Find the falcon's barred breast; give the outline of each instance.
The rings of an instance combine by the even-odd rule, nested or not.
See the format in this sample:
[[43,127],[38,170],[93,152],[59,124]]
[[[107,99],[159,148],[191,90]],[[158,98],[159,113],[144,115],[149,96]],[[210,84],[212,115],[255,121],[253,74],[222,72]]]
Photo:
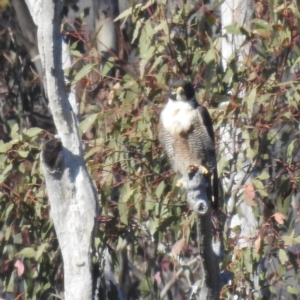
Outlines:
[[191,82],[184,80],[180,80],[170,83],[169,98],[167,103],[161,112],[159,126],[159,139],[172,165],[173,169],[183,175],[188,174],[188,168],[192,165],[201,166],[206,168],[210,174],[216,174],[216,158],[213,126],[211,118],[206,108],[198,104],[195,98],[195,92]]

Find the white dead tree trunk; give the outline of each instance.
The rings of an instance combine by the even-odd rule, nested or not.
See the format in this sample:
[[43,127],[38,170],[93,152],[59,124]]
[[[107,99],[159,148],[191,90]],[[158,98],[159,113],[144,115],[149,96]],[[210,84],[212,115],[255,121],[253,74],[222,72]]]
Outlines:
[[51,214],[61,249],[64,265],[64,288],[65,292],[64,299],[92,299],[92,293],[91,255],[93,231],[97,214],[97,194],[87,171],[82,154],[82,144],[78,133],[77,120],[69,101],[64,82],[64,74],[62,68],[62,40],[60,32],[60,25],[61,0],[26,0],[29,9],[34,21],[38,28],[38,41],[39,51],[44,72],[44,83],[59,139],[54,139],[45,144],[41,157],[51,210]]
[[247,45],[242,46],[246,38],[242,35],[238,35],[228,34],[225,28],[230,25],[235,25],[240,26],[249,27],[251,20],[252,12],[251,1],[235,0],[227,0],[221,5],[222,27],[222,33],[227,37],[222,39],[222,62],[224,69],[226,68],[230,58],[231,59],[236,57],[240,59],[249,53],[249,46]]
[[[243,201],[238,201],[238,197],[242,192],[241,188],[250,178],[250,163],[242,150],[246,145],[238,146],[240,139],[241,130],[238,126],[233,118],[231,122],[227,124],[220,129],[221,142],[220,147],[221,156],[225,156],[228,161],[232,160],[230,178],[222,183],[227,196],[227,211],[229,219],[225,230],[227,231],[229,226],[232,228],[236,226],[241,226],[241,231],[240,236],[249,238],[253,235],[254,231],[257,227],[258,223],[253,213],[253,208]],[[243,35],[234,35],[226,32],[226,27],[230,25],[242,26],[248,28],[250,25],[252,14],[251,1],[235,0],[227,0],[221,5],[222,15],[222,29],[223,35],[221,52],[223,68],[226,69],[231,59],[236,59],[240,61],[248,54],[249,50],[248,45],[243,45],[245,38]],[[239,247],[245,247],[248,245],[242,237],[238,242]],[[238,214],[234,214],[235,208],[239,206],[243,215],[241,218]],[[245,97],[245,91],[241,90],[238,96]],[[225,108],[229,103],[225,102],[221,104],[221,108]],[[238,169],[238,160],[242,161],[242,168]]]
[[[246,203],[243,197],[244,188],[247,184],[251,184],[253,176],[252,171],[252,161],[247,157],[245,149],[248,147],[241,137],[242,130],[236,121],[240,117],[234,114],[232,120],[227,122],[220,130],[221,141],[220,142],[220,148],[221,156],[226,157],[226,161],[231,161],[230,170],[230,176],[228,179],[224,178],[222,185],[226,195],[227,221],[225,225],[225,233],[234,238],[233,228],[240,227],[239,239],[237,241],[236,247],[241,248],[251,247],[251,237],[254,237],[259,224],[251,206]],[[226,33],[226,27],[230,25],[247,28],[249,29],[253,13],[252,4],[250,0],[245,1],[241,0],[227,0],[221,5],[222,15],[222,30],[223,34],[226,38],[222,38],[222,65],[225,70],[232,59],[245,63],[244,59],[249,53],[249,44],[244,45],[245,35],[235,35]],[[255,289],[259,290],[259,275],[254,270],[253,278]],[[238,97],[242,97],[245,102],[246,91],[242,89],[238,93]],[[221,104],[221,108],[226,108],[229,102],[225,102]],[[239,207],[240,215],[235,209]],[[252,116],[252,111],[248,113]],[[260,295],[255,294],[256,298]]]

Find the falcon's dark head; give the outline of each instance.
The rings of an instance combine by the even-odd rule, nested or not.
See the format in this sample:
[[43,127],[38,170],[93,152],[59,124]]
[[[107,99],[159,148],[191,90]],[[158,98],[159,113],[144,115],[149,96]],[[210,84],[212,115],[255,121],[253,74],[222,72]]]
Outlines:
[[175,81],[170,81],[169,84],[169,98],[175,101],[188,101],[194,99],[195,95],[195,91],[193,86],[191,82],[187,80],[179,80]]

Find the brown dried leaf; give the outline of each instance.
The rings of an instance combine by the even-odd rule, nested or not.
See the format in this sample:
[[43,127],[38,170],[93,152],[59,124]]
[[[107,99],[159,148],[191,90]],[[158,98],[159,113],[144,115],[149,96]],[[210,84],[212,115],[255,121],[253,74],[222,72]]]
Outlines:
[[273,216],[275,220],[278,224],[284,224],[285,216],[283,214],[279,213],[275,213]]
[[160,272],[156,272],[156,273],[153,278],[157,283],[159,286],[162,282],[161,276]]
[[175,256],[179,255],[185,245],[185,241],[186,240],[182,239],[178,241],[173,245],[171,252],[171,255]]
[[246,198],[253,200],[255,196],[255,191],[253,185],[250,184],[246,186],[244,190],[244,194]]
[[120,84],[118,81],[113,87],[114,90],[120,90]]
[[257,252],[259,252],[259,249],[260,251],[262,240],[261,242],[261,237],[260,236],[255,240],[254,245],[254,247]]
[[30,246],[30,240],[29,233],[27,229],[25,229],[21,231],[22,241],[23,239],[23,245],[26,246]]
[[250,184],[246,186],[244,190],[244,198],[247,205],[252,206],[257,206],[257,205],[253,199],[255,198],[255,191],[253,185]]
[[113,87],[113,89],[109,92],[108,97],[108,103],[110,106],[113,102],[114,97],[115,93],[116,90],[120,90],[120,84],[118,81]]
[[108,104],[111,105],[113,101],[114,97],[114,90],[111,90],[108,95]]
[[24,272],[25,267],[24,266],[23,262],[21,260],[17,260],[14,265],[16,267],[18,276],[21,276]]

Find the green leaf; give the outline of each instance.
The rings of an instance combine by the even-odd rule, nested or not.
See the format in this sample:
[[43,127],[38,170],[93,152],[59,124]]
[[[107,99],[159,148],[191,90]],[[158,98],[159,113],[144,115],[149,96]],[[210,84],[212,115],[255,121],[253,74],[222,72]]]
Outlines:
[[276,294],[276,290],[275,290],[274,286],[269,286],[269,289],[272,294]]
[[288,257],[285,250],[281,249],[279,249],[278,253],[279,259],[282,265],[283,264],[284,264],[289,261]]
[[236,25],[229,25],[225,27],[226,32],[229,34],[237,35],[241,35],[245,34],[245,30],[241,30],[241,27]]
[[250,147],[249,146],[246,150],[246,154],[247,158],[253,159],[257,154],[257,152],[253,149]]
[[150,74],[163,60],[163,56],[158,56],[160,57],[156,58],[150,69],[148,73]]
[[12,272],[10,278],[8,285],[6,287],[5,291],[9,293],[13,293],[15,290],[15,282],[16,272]]
[[44,243],[39,246],[37,252],[36,250],[35,259],[36,261],[40,261],[39,260],[42,256],[43,252],[44,253],[48,246],[48,243]]
[[291,294],[298,295],[298,291],[295,287],[288,285],[287,287],[287,291]]
[[248,250],[245,250],[244,255],[244,265],[248,273],[252,274],[253,270],[253,261],[250,249],[246,249]]
[[5,236],[4,234],[5,240],[9,240],[10,236],[11,238],[12,231],[12,227],[6,227],[5,230]]
[[268,22],[262,19],[255,19],[251,22],[254,24],[258,26],[259,27],[267,29],[271,31],[273,30],[272,25]]
[[[88,150],[89,151],[85,153],[84,158],[85,162],[87,160],[96,153],[100,151],[100,147],[99,146],[95,146]],[[103,141],[100,143],[103,144]],[[100,145],[98,144],[94,143],[97,145]]]
[[161,30],[165,33],[163,34],[169,35],[169,26],[167,20],[161,20],[161,21],[154,29],[154,30],[156,33]]
[[250,93],[245,99],[245,101],[247,104],[248,112],[248,116],[252,116],[253,112],[253,109],[256,98],[256,94],[257,94],[256,88],[253,88]]
[[13,143],[11,142],[5,143],[1,143],[3,141],[0,141],[0,149],[0,153],[5,153],[11,149],[13,145]]
[[43,240],[44,239],[48,237],[50,232],[53,230],[53,222],[51,218],[50,218],[43,227],[42,230],[41,235]]
[[78,48],[78,45],[79,41],[78,40],[74,42],[69,46],[70,51],[71,50],[74,50]]
[[88,64],[86,65],[75,75],[73,83],[74,84],[80,80],[84,77],[91,72],[94,67],[94,65],[92,64]]
[[282,239],[284,241],[285,245],[290,246],[292,246],[294,243],[294,241],[292,237],[290,236],[283,236]]
[[10,165],[7,165],[5,169],[4,169],[0,175],[0,183],[3,183],[9,173],[12,169],[13,168],[13,164],[8,164]]
[[23,132],[23,134],[29,137],[33,137],[38,135],[39,133],[43,131],[41,128],[40,128],[35,127],[31,128]]
[[84,133],[94,124],[99,114],[100,113],[95,113],[90,115],[80,123],[79,127],[81,132]]
[[260,194],[261,197],[268,197],[269,195],[264,189],[260,189],[256,191]]
[[255,179],[253,182],[254,185],[256,189],[264,189],[263,183],[259,180]]
[[150,285],[151,281],[145,276],[143,276],[141,281],[139,285],[141,291],[146,292],[150,292],[151,288],[152,290],[152,285]]
[[257,178],[257,179],[262,180],[268,179],[270,176],[268,172],[266,171],[262,172]]
[[10,0],[0,0],[0,6],[1,6],[4,11],[6,7],[10,4]]
[[[115,21],[115,22],[119,20],[127,17],[131,15],[133,11],[133,8],[135,7],[131,7],[129,8],[124,11],[117,17],[116,17],[114,21]],[[141,5],[142,4],[138,5],[141,6]],[[136,8],[138,6],[137,4]]]
[[15,140],[19,140],[19,136],[18,132],[19,130],[19,126],[20,125],[16,124],[12,127],[11,132],[11,137]]
[[204,59],[203,59],[206,64],[208,64],[215,61],[215,53],[214,49],[210,49],[206,54],[204,57]]
[[282,278],[286,275],[287,271],[287,267],[286,269],[285,265],[281,264],[280,263],[277,269],[276,269],[278,276]]
[[17,233],[19,234],[14,234],[13,236],[13,240],[14,244],[18,244],[22,245],[23,243],[23,241],[21,233]]
[[120,216],[120,221],[126,225],[128,225],[129,206],[128,203],[135,191],[135,190],[130,187],[130,183],[125,183],[121,190],[120,197],[120,199],[118,203],[119,214]]
[[164,190],[165,186],[165,185],[164,181],[161,181],[157,187],[155,193],[155,195],[158,197],[156,198],[160,198]]
[[297,140],[293,140],[289,145],[287,149],[287,160],[289,164],[292,162],[293,158],[294,154],[295,155],[294,151],[295,147],[295,141]]
[[127,183],[122,187],[120,195],[120,201],[124,202],[122,203],[126,203],[128,202],[130,198],[133,194],[135,190],[131,188],[129,183]]
[[138,36],[138,35],[140,31],[141,26],[143,25],[144,19],[145,18],[140,18],[142,19],[138,20],[135,26],[135,31],[134,29],[133,37],[131,43],[135,43],[134,42]]
[[141,9],[142,11],[146,9],[155,3],[155,0],[149,0],[146,2],[147,3],[143,5]]
[[51,288],[51,285],[49,281],[48,283],[46,283],[43,287],[42,285],[41,291],[43,291],[47,290]]
[[253,182],[254,185],[257,192],[263,197],[269,196],[268,195],[268,194],[265,190],[263,183],[258,179],[255,179]]
[[23,249],[17,254],[25,258],[32,258],[36,256],[36,252],[33,248],[27,247]]
[[21,163],[18,168],[18,169],[23,175],[25,172],[25,167],[24,163]]
[[145,202],[145,204],[146,208],[145,206],[146,211],[150,211],[154,209],[153,208],[155,207],[156,202],[154,198],[151,196],[153,195],[147,194]]
[[76,50],[71,50],[69,51],[72,56],[80,58],[84,56],[83,55],[80,51]]
[[10,215],[10,214],[13,209],[15,205],[12,203],[10,203],[6,208],[4,213],[6,214],[4,216],[5,220],[7,220]]
[[114,57],[112,56],[110,57],[106,60],[101,72],[102,77],[103,76],[107,75],[110,70],[114,67]]
[[20,157],[25,158],[28,156],[29,152],[29,151],[20,150],[19,152],[18,150],[18,155],[19,153]]

